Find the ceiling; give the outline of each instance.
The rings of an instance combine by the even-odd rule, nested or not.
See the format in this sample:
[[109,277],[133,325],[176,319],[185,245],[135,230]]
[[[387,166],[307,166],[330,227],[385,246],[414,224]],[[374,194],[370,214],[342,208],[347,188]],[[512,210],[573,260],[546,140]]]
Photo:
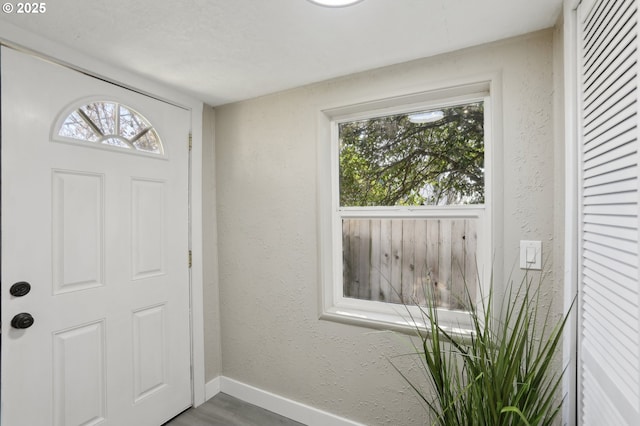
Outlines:
[[348,8],[324,8],[303,0],[54,0],[46,3],[46,13],[39,15],[0,14],[0,27],[4,21],[117,66],[179,89],[214,106],[254,97],[356,72],[420,58],[501,39],[553,26],[561,12],[562,0],[365,0]]

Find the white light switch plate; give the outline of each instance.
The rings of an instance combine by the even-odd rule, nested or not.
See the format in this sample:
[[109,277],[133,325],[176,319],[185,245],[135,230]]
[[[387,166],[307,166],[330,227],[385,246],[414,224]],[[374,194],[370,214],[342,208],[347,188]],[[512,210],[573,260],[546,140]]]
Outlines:
[[542,270],[541,264],[542,266],[541,258],[542,260],[542,245],[541,241],[536,241],[520,240],[520,269],[537,270]]

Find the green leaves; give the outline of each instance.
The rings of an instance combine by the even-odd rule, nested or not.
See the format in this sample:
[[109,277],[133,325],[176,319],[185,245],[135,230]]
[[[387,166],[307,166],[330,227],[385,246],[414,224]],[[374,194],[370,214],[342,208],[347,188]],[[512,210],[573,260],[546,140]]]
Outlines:
[[340,154],[340,206],[450,205],[455,204],[476,204],[484,202],[484,108],[481,102],[442,109],[444,117],[433,123],[412,123],[407,113],[339,124]]
[[[558,394],[564,371],[558,371],[554,362],[568,314],[556,323],[551,323],[549,307],[541,317],[539,284],[535,286],[526,277],[517,289],[509,289],[500,304],[495,307],[493,285],[478,307],[467,290],[468,306],[476,306],[471,312],[474,333],[470,339],[451,334],[439,323],[437,310],[431,302],[420,310],[427,331],[416,327],[416,335],[421,344],[413,355],[419,358],[431,388],[427,391],[419,383],[419,379],[400,372],[402,376],[418,394],[432,415],[434,425],[500,426],[505,425],[545,426],[554,424],[563,403]],[[396,370],[401,371],[390,359]],[[432,294],[426,300],[433,301]]]

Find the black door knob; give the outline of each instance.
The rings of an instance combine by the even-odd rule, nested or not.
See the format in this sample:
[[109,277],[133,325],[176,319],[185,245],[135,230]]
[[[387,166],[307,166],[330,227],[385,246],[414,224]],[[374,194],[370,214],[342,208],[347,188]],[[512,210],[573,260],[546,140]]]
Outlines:
[[12,318],[11,325],[12,327],[18,329],[24,329],[28,328],[32,326],[34,322],[34,318],[28,313],[19,313]]
[[10,287],[10,294],[15,297],[21,297],[29,293],[31,288],[30,284],[27,282],[17,282]]

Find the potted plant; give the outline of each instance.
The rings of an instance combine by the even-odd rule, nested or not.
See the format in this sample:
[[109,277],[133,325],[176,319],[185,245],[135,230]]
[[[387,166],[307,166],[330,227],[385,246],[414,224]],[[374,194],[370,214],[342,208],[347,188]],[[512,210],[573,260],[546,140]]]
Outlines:
[[433,296],[427,288],[427,305],[419,308],[421,318],[415,318],[407,308],[413,324],[423,323],[425,327],[415,326],[416,339],[412,339],[413,350],[411,354],[431,385],[425,388],[417,377],[411,375],[401,367],[396,357],[390,358],[391,363],[416,393],[432,415],[432,425],[476,425],[481,426],[520,425],[535,426],[550,425],[557,422],[563,400],[559,395],[563,371],[558,371],[555,361],[568,314],[556,322],[551,320],[549,307],[540,313],[540,281],[535,286],[526,275],[519,287],[507,289],[501,303],[495,304],[492,284],[488,294],[482,294],[477,305],[467,289],[465,297],[471,315],[472,331],[470,335],[455,334],[440,323]]

